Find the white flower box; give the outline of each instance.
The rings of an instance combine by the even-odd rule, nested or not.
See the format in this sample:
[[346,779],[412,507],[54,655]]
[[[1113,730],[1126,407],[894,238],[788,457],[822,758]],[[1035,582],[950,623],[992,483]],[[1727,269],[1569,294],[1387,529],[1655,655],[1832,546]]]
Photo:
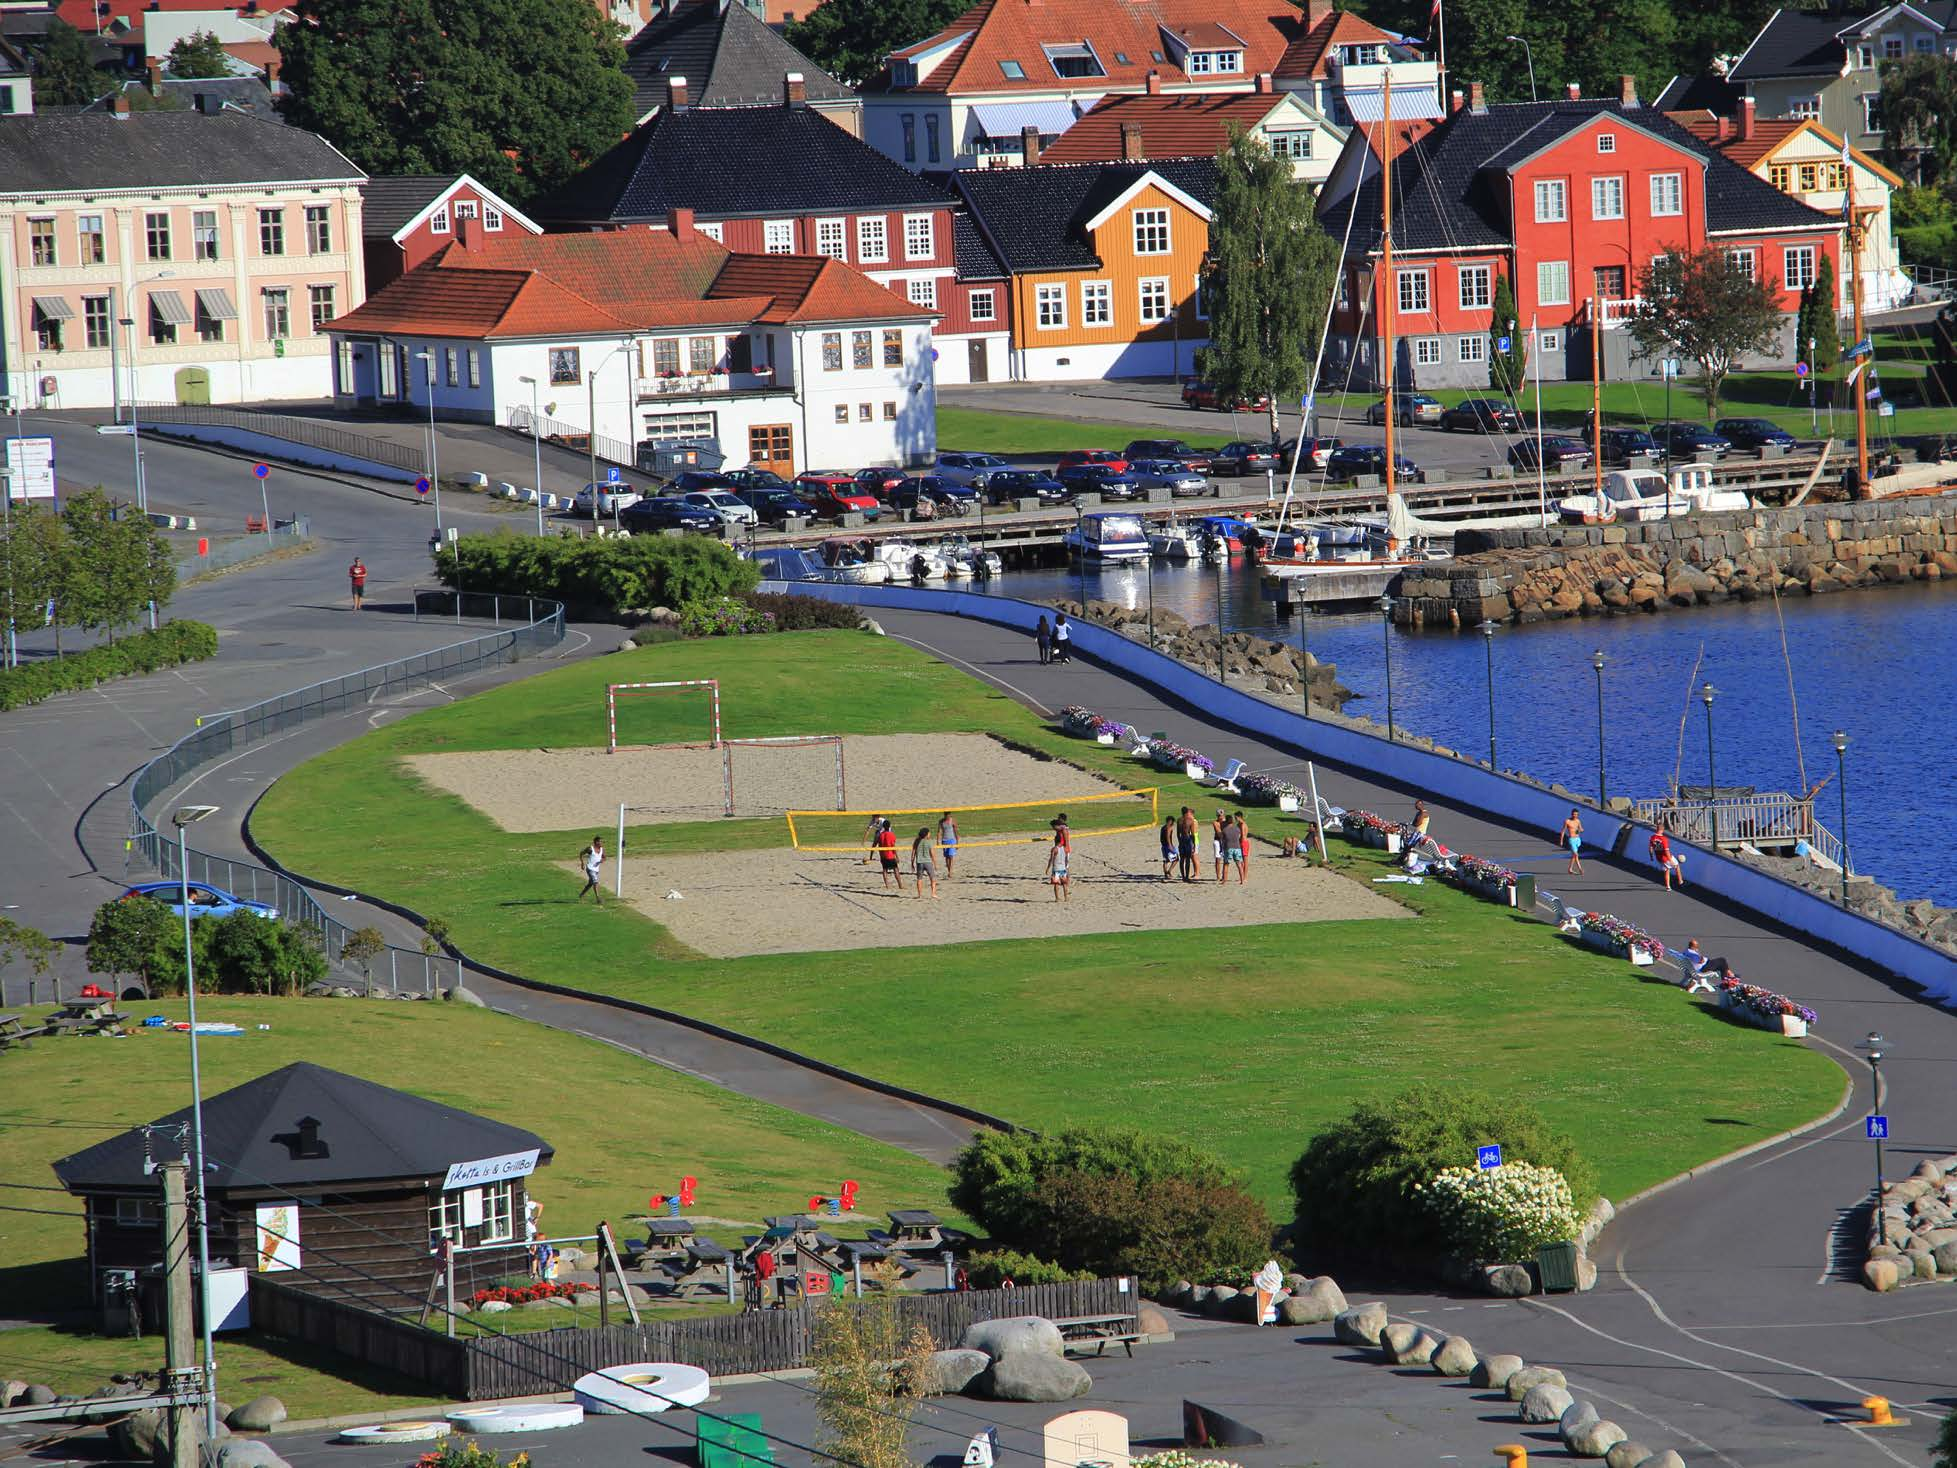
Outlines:
[[1805,1038],[1808,1031],[1807,1022],[1799,1016],[1784,1014],[1779,1017],[1781,1030],[1784,1037],[1795,1038]]
[[1208,779],[1210,772],[1194,762],[1184,762],[1183,769],[1186,778],[1200,783]]
[[1278,808],[1280,812],[1292,813],[1300,810],[1300,803],[1298,797],[1291,795],[1280,795],[1278,799]]
[[1655,962],[1655,955],[1643,945],[1621,943],[1610,935],[1590,928],[1580,928],[1577,935],[1582,943],[1601,952],[1626,960],[1634,966],[1649,967]]
[[1464,890],[1502,905],[1513,907],[1516,902],[1516,885],[1503,881],[1487,881],[1460,874],[1455,880],[1455,885]]
[[1359,825],[1348,828],[1347,834],[1358,844],[1375,849],[1383,849],[1389,854],[1398,854],[1401,849],[1401,840],[1398,831],[1381,830],[1372,826]]
[[1096,735],[1096,743],[1103,746],[1113,746],[1117,741],[1116,737],[1112,732],[1102,731]]

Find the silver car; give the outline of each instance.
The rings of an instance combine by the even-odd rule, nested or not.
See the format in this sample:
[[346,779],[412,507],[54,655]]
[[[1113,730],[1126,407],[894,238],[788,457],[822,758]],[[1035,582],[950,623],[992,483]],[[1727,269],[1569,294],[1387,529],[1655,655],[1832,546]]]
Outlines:
[[642,496],[631,484],[610,481],[601,483],[587,483],[572,499],[572,514],[589,518],[596,516],[611,516],[637,502]]
[[931,472],[941,478],[962,486],[982,488],[991,474],[1011,467],[1005,460],[995,454],[953,451],[940,453]]
[[685,502],[716,514],[727,528],[742,527],[755,524],[758,518],[754,509],[726,490],[688,491],[677,497]]
[[1194,472],[1175,460],[1140,460],[1128,465],[1127,476],[1143,489],[1167,488],[1174,497],[1193,497],[1207,495],[1211,488],[1202,475]]

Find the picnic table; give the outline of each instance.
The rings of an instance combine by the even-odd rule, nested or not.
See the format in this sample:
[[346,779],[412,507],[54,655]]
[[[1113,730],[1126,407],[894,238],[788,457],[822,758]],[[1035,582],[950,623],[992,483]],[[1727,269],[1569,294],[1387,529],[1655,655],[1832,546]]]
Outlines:
[[644,1240],[626,1240],[627,1251],[639,1262],[656,1264],[667,1259],[683,1257],[686,1247],[697,1238],[697,1228],[691,1220],[663,1214],[657,1215],[627,1215],[627,1223],[644,1225],[648,1233]]
[[895,1252],[929,1252],[958,1247],[969,1241],[969,1236],[958,1230],[946,1228],[932,1211],[921,1209],[899,1209],[888,1212],[892,1227],[888,1230],[874,1229],[868,1231],[870,1238]]
[[50,1032],[58,1034],[112,1030],[121,1030],[124,1017],[116,1010],[114,998],[88,998],[69,1001],[49,1017],[47,1027]]
[[1103,1355],[1108,1344],[1121,1344],[1129,1356],[1133,1356],[1133,1344],[1142,1337],[1134,1311],[1056,1318],[1052,1322],[1061,1332],[1064,1350],[1085,1352],[1091,1346],[1095,1355]]
[[25,1028],[20,1014],[0,1014],[0,1051],[15,1045],[24,1045],[29,1037],[29,1033]]

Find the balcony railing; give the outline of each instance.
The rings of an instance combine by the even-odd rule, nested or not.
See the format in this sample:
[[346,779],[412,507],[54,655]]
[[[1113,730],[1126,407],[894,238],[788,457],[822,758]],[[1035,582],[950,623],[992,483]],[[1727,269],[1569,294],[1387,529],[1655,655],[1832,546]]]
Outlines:
[[1598,302],[1602,325],[1606,330],[1625,326],[1636,314],[1642,304],[1642,297],[1635,296],[1621,299],[1604,299]]
[[671,376],[638,379],[636,386],[637,397],[642,401],[678,398],[724,397],[742,394],[765,394],[792,390],[785,384],[777,383],[772,372],[762,371],[750,373],[683,373]]
[[1710,848],[1713,810],[1716,806],[1719,844],[1723,850],[1745,843],[1778,854],[1791,854],[1798,845],[1805,845],[1824,865],[1840,869],[1843,854],[1839,838],[1816,819],[1812,802],[1781,791],[1725,795],[1710,801],[1703,791],[1685,791],[1678,797],[1635,801],[1632,819],[1664,829],[1672,837]]

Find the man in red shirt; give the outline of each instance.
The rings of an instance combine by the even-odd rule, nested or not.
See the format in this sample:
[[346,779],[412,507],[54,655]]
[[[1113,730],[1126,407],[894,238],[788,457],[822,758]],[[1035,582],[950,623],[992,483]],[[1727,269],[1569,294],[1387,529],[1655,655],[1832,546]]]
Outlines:
[[887,889],[894,882],[900,893],[902,888],[901,876],[898,869],[897,842],[892,826],[888,820],[883,820],[876,839],[876,844],[884,885]]
[[1648,848],[1651,859],[1662,868],[1666,889],[1671,891],[1675,878],[1680,889],[1684,886],[1681,859],[1671,851],[1667,835],[1662,830],[1653,832]]
[[352,604],[355,611],[362,610],[364,602],[364,588],[367,577],[367,570],[360,558],[356,556],[348,569],[350,581]]

